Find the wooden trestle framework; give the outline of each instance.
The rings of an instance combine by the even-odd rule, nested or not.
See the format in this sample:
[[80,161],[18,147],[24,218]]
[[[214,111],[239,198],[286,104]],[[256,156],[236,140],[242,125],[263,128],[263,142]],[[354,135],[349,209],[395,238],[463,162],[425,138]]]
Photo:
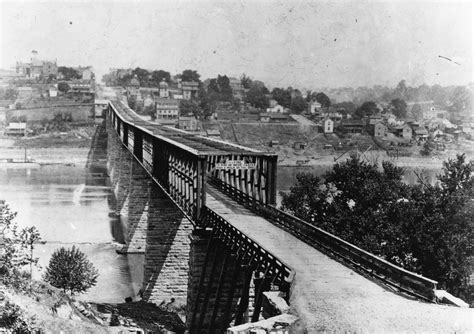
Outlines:
[[[238,145],[196,135],[144,121],[121,101],[111,101],[108,107],[108,124],[114,128],[123,144],[133,155],[158,185],[171,199],[199,231],[210,231],[211,234],[202,272],[190,327],[190,333],[203,332],[212,333],[230,323],[232,314],[230,306],[236,289],[237,272],[245,270],[245,278],[240,291],[241,296],[238,309],[233,312],[235,325],[244,322],[244,315],[249,305],[249,290],[251,279],[255,282],[255,296],[252,320],[256,321],[259,317],[262,304],[262,293],[275,285],[281,290],[288,290],[292,275],[291,269],[206,206],[206,187],[208,181],[217,188],[225,192],[258,204],[276,204],[276,182],[277,154],[262,152]],[[230,289],[225,301],[221,301],[224,282],[229,259],[235,263]],[[225,245],[225,256],[219,275],[216,274],[217,269],[212,251],[217,244]],[[212,312],[206,324],[205,319],[213,295]],[[208,274],[211,281],[204,287],[204,278]],[[211,292],[214,279],[218,280],[216,290]],[[220,323],[216,324],[217,313],[222,314]],[[210,274],[206,272],[207,263],[211,263]],[[234,169],[236,163],[241,166]]]

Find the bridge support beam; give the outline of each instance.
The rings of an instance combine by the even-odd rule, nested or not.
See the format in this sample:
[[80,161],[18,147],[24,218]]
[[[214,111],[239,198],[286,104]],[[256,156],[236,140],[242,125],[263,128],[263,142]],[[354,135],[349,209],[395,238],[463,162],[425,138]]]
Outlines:
[[189,263],[190,271],[189,275],[186,324],[190,333],[222,333],[227,329],[237,313],[238,303],[241,298],[244,285],[244,275],[241,266],[241,257],[231,247],[212,237],[211,232],[202,230],[197,230],[191,234],[191,249]]

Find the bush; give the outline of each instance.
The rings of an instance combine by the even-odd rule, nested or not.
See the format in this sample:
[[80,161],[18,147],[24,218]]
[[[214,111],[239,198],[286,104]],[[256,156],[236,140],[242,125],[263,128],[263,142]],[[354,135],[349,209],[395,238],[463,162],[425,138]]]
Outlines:
[[74,246],[70,249],[62,247],[53,253],[45,273],[43,279],[48,282],[53,286],[61,289],[65,292],[69,291],[72,296],[75,293],[83,293],[96,284],[98,275],[98,271],[93,265],[79,249]]

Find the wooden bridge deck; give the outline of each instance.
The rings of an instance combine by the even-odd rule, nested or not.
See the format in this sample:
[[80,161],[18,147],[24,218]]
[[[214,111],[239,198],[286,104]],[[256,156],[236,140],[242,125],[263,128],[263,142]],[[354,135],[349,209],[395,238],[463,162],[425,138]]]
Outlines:
[[209,207],[245,234],[295,270],[296,275],[292,285],[290,300],[292,311],[301,317],[309,333],[320,332],[378,332],[454,333],[471,333],[474,329],[474,310],[427,303],[410,299],[390,291],[329,257],[290,234],[282,230],[267,220],[256,215],[217,190],[209,186],[206,200]]

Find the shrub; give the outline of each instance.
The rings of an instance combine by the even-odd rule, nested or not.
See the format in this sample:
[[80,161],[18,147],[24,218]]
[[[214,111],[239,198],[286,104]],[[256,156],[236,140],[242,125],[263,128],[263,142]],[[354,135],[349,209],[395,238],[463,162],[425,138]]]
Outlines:
[[84,253],[74,246],[70,250],[62,247],[53,253],[45,273],[43,279],[51,284],[51,285],[61,289],[65,292],[69,291],[72,296],[75,293],[83,293],[96,284],[98,275],[98,271],[86,257]]

